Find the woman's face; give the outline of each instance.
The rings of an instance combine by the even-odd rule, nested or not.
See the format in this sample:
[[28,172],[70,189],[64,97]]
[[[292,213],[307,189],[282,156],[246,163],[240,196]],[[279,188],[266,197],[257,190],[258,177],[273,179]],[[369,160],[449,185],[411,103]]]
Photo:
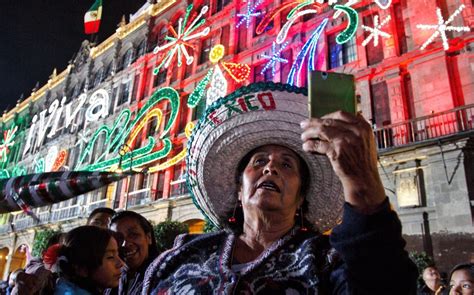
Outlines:
[[440,280],[440,275],[437,269],[433,267],[427,267],[423,272],[423,279],[426,283],[426,281],[431,281]]
[[470,295],[474,294],[474,279],[467,270],[463,269],[459,269],[461,270],[457,270],[452,274],[450,282],[451,289],[450,290],[450,295],[457,294]]
[[152,243],[150,233],[147,234],[136,219],[127,217],[119,220],[111,225],[111,230],[118,232],[122,234],[124,238],[124,242],[122,246],[122,252],[123,258],[128,267],[132,271],[137,270],[147,259],[149,255],[149,247]]
[[117,242],[114,238],[111,238],[106,248],[105,254],[102,260],[101,266],[92,273],[92,279],[99,287],[103,289],[108,288],[116,288],[119,284],[121,273],[121,269],[125,263],[120,259],[119,254]]
[[256,209],[265,212],[276,212],[293,216],[298,207],[301,206],[303,199],[299,195],[301,186],[300,163],[299,157],[291,150],[287,148],[275,145],[266,145],[255,150],[243,172],[241,186],[239,194],[239,199],[242,203],[244,214],[248,210]]

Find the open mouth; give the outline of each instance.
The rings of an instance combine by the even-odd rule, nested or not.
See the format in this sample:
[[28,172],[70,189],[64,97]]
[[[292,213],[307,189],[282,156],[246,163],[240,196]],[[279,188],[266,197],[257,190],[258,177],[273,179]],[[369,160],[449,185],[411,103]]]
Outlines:
[[263,189],[278,192],[280,192],[280,188],[272,181],[268,180],[260,183],[257,187],[257,189]]
[[139,251],[135,250],[125,250],[124,252],[123,250],[123,255],[124,259],[127,259],[131,257],[137,253]]

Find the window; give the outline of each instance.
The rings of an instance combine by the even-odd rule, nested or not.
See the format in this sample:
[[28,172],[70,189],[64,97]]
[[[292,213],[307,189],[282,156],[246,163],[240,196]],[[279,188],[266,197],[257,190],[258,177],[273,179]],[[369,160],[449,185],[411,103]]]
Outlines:
[[357,49],[356,44],[355,37],[352,38],[347,42],[343,44],[338,44],[336,41],[336,37],[339,32],[334,34],[328,35],[328,69],[333,69],[354,61],[357,59]]
[[384,126],[391,124],[391,118],[390,111],[388,90],[387,85],[385,81],[375,84],[371,84],[370,90],[371,94],[371,99],[374,122],[378,128]]
[[183,64],[186,65],[185,58],[184,60],[183,58],[181,67],[179,67],[177,61],[173,64],[170,65],[171,69],[171,78],[170,83],[172,83],[177,82],[180,75],[179,76],[180,72],[182,66],[183,68]]
[[396,34],[397,39],[398,55],[402,55],[408,52],[407,44],[407,40],[405,32],[404,23],[402,12],[402,7],[400,3],[394,3],[393,5],[393,9],[395,18]]
[[[230,34],[230,29],[229,25],[227,25],[221,28],[220,44],[226,45],[229,44]],[[228,55],[228,52],[227,53]]]
[[264,73],[261,73],[264,67],[265,67],[265,62],[254,67],[254,82],[268,81],[272,81],[272,77],[271,68],[270,66]]
[[292,54],[291,50],[285,50],[281,55],[281,57],[289,61],[286,63],[280,63],[280,82],[282,83],[286,83],[292,66]]
[[74,98],[75,98],[81,93],[84,88],[84,81],[81,82],[76,84],[73,91],[72,96]]
[[[219,12],[220,11],[227,5],[230,3],[230,0],[216,0],[216,4],[215,13]],[[226,44],[228,43],[223,43]]]
[[100,84],[103,80],[104,76],[104,69],[103,67],[99,67],[101,68],[96,72],[94,80],[93,87],[95,87]]
[[[194,62],[188,65],[185,63],[184,62],[185,68],[185,78],[187,78],[192,75],[193,71],[193,68]],[[194,57],[194,50],[192,48],[188,47],[185,49],[187,49],[189,56]]]
[[245,25],[241,25],[238,29],[238,39],[237,48],[237,52],[241,52],[247,49],[247,30],[248,30]]
[[165,172],[160,172],[162,173],[158,173],[158,179],[156,191],[156,199],[163,198],[163,193],[165,178]]
[[119,106],[127,102],[128,102],[129,98],[130,90],[130,81],[126,81],[128,82],[122,83],[121,88],[119,95],[119,98],[117,102],[117,106]]
[[166,82],[167,73],[167,69],[163,68],[165,67],[163,65],[160,69],[160,70],[157,75],[154,75],[152,74],[154,78],[153,84],[153,88],[154,88]]
[[211,38],[207,38],[207,39],[202,40],[201,45],[201,50],[198,64],[200,65],[208,61],[209,59],[209,54],[211,47]]
[[138,91],[140,79],[140,74],[136,74],[134,80],[133,84],[132,101],[133,99],[140,100],[141,98],[142,97],[138,97]]
[[123,65],[123,68],[128,68],[126,67],[130,66],[133,61],[133,48],[129,48],[124,55],[123,55],[121,64]]
[[[374,46],[374,42],[369,42],[365,47],[367,59],[367,64],[369,65],[373,65],[378,63],[382,61],[384,57],[383,48],[383,42],[379,42],[378,46]],[[378,14],[374,14],[367,16],[363,17],[363,24],[369,27],[373,27],[374,25],[373,21],[373,17]],[[364,31],[364,39],[368,37],[371,33],[367,31]]]
[[[256,16],[254,23],[253,37],[257,37],[256,29],[257,29],[259,23],[261,22],[265,15],[265,11],[259,10],[255,12],[260,13],[261,13],[260,15]],[[274,27],[274,24],[273,19],[264,29],[262,33],[262,34],[270,30]],[[242,26],[245,26],[245,24],[242,24]]]
[[142,40],[139,45],[138,48],[137,53],[137,57],[140,57],[144,55],[146,50],[146,41],[144,40]]
[[153,116],[147,123],[148,124],[147,129],[147,137],[154,136],[156,132],[157,122],[157,117]]

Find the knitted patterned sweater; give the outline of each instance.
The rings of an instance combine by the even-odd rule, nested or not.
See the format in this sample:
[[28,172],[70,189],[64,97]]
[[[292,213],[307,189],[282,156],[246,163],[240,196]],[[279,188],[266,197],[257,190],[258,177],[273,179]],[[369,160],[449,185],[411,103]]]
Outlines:
[[405,243],[401,236],[401,226],[396,213],[391,210],[387,199],[378,212],[372,215],[359,214],[346,202],[344,209],[343,223],[334,229],[329,239],[315,232],[305,232],[296,227],[269,247],[255,260],[236,269],[232,267],[232,251],[236,238],[233,233],[224,231],[201,235],[183,235],[177,238],[174,248],[162,254],[150,265],[145,276],[143,294],[305,294],[415,294],[417,271],[404,249]]

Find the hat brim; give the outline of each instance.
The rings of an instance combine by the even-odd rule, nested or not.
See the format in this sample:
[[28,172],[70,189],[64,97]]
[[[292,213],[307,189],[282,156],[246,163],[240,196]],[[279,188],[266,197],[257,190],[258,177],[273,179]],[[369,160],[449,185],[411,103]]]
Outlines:
[[332,228],[340,220],[343,202],[342,187],[326,156],[306,153],[302,149],[300,122],[308,118],[306,89],[282,84],[268,82],[254,84],[238,89],[233,93],[217,101],[209,107],[194,129],[193,134],[188,143],[187,166],[187,184],[196,205],[215,225],[221,225],[231,216],[226,216],[235,205],[237,194],[236,174],[239,163],[249,152],[261,146],[272,144],[287,147],[299,155],[307,164],[310,174],[309,188],[305,197],[308,204],[308,211],[305,216],[314,226],[323,231]]

